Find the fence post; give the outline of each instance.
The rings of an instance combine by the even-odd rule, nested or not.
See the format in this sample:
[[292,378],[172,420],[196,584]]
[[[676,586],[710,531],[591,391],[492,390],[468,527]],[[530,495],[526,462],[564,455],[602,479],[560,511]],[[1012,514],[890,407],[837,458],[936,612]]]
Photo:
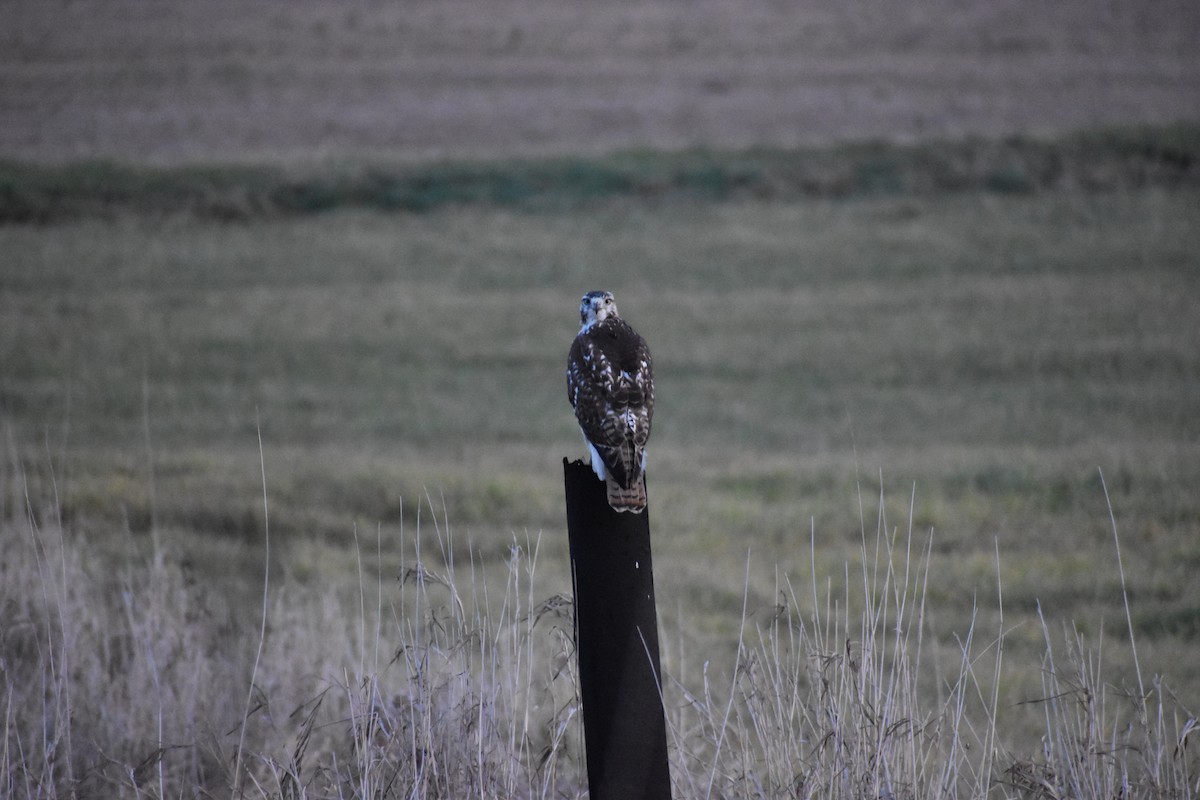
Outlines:
[[588,465],[564,459],[564,481],[574,596],[576,650],[581,689],[590,800],[671,800],[671,789],[667,755],[666,729],[660,687],[660,664],[651,557],[648,509],[640,513],[618,513],[608,505],[605,487]]

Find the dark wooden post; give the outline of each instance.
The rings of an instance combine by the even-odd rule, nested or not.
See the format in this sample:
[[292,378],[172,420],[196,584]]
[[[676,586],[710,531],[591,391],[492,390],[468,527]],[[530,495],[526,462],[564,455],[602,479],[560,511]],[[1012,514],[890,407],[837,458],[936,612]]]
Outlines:
[[660,689],[660,665],[651,557],[648,509],[642,513],[616,512],[608,505],[605,487],[587,464],[564,461],[565,496],[574,590],[575,634],[582,700],[590,800],[671,800],[665,721]]

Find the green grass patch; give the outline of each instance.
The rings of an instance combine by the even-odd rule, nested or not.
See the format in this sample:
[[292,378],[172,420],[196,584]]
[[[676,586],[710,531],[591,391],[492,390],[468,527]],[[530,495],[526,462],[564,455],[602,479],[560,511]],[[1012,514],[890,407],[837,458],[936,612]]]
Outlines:
[[408,164],[385,163],[296,166],[199,165],[163,168],[103,161],[53,165],[0,161],[0,222],[38,222],[126,213],[155,215],[192,214],[210,218],[246,220],[279,215],[306,215],[350,207],[419,213],[459,205],[526,209],[566,209],[617,198],[720,200],[747,198],[854,197],[972,190],[1004,194],[1076,188],[1092,191],[1135,188],[1196,186],[1200,180],[1200,126],[1183,125],[1090,132],[1052,140],[1019,137],[932,142],[904,145],[875,142],[791,150],[632,152],[587,158],[562,157],[484,162],[454,161]]

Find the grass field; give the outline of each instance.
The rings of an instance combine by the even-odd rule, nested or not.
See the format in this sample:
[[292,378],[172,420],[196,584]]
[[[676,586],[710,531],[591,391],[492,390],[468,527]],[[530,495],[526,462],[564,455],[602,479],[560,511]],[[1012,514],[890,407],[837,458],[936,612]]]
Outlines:
[[582,291],[606,287],[654,350],[658,392],[648,480],[675,795],[690,797],[1197,797],[1200,627],[1200,179],[1195,4],[1039,3],[785,4],[567,3],[527,0],[354,4],[20,3],[0,27],[0,591],[0,797],[583,797],[584,791],[560,463],[583,452],[565,394],[564,365]]
[[[995,726],[1002,751],[1024,759],[1035,754],[1045,639],[1038,605],[1056,642],[1066,625],[1103,650],[1104,679],[1123,692],[1137,685],[1101,471],[1115,510],[1142,670],[1161,678],[1185,709],[1195,707],[1199,599],[1196,582],[1200,429],[1195,190],[1151,188],[1114,192],[900,194],[835,200],[607,202],[560,212],[465,206],[414,216],[355,210],[244,223],[128,217],[3,228],[2,393],[8,449],[4,497],[5,535],[24,539],[27,508],[46,526],[61,513],[70,542],[86,547],[89,580],[155,553],[233,620],[256,619],[263,571],[263,446],[275,582],[281,595],[354,596],[362,549],[370,554],[367,575],[396,575],[419,542],[436,569],[448,568],[430,521],[448,527],[479,580],[504,580],[514,542],[538,545],[533,605],[568,590],[559,462],[582,449],[563,392],[562,355],[575,329],[578,287],[608,286],[655,350],[660,398],[651,456],[652,515],[667,671],[688,686],[703,665],[732,669],[743,604],[761,622],[780,604],[779,575],[798,583],[796,614],[811,615],[827,597],[861,610],[854,577],[875,551],[875,531],[897,531],[915,553],[930,548],[922,635],[953,662],[957,638],[976,628],[1005,638],[1005,669]],[[290,689],[315,695],[339,671],[335,660]]]

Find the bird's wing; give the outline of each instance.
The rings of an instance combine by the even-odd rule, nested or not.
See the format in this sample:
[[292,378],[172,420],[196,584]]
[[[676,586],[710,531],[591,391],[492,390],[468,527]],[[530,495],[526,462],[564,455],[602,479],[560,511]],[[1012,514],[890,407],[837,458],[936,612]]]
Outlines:
[[631,327],[619,320],[611,320],[580,333],[573,344],[568,360],[568,393],[583,433],[599,454],[615,480],[627,489],[640,477],[643,465],[644,447],[649,435],[654,398],[652,368],[648,347]]

